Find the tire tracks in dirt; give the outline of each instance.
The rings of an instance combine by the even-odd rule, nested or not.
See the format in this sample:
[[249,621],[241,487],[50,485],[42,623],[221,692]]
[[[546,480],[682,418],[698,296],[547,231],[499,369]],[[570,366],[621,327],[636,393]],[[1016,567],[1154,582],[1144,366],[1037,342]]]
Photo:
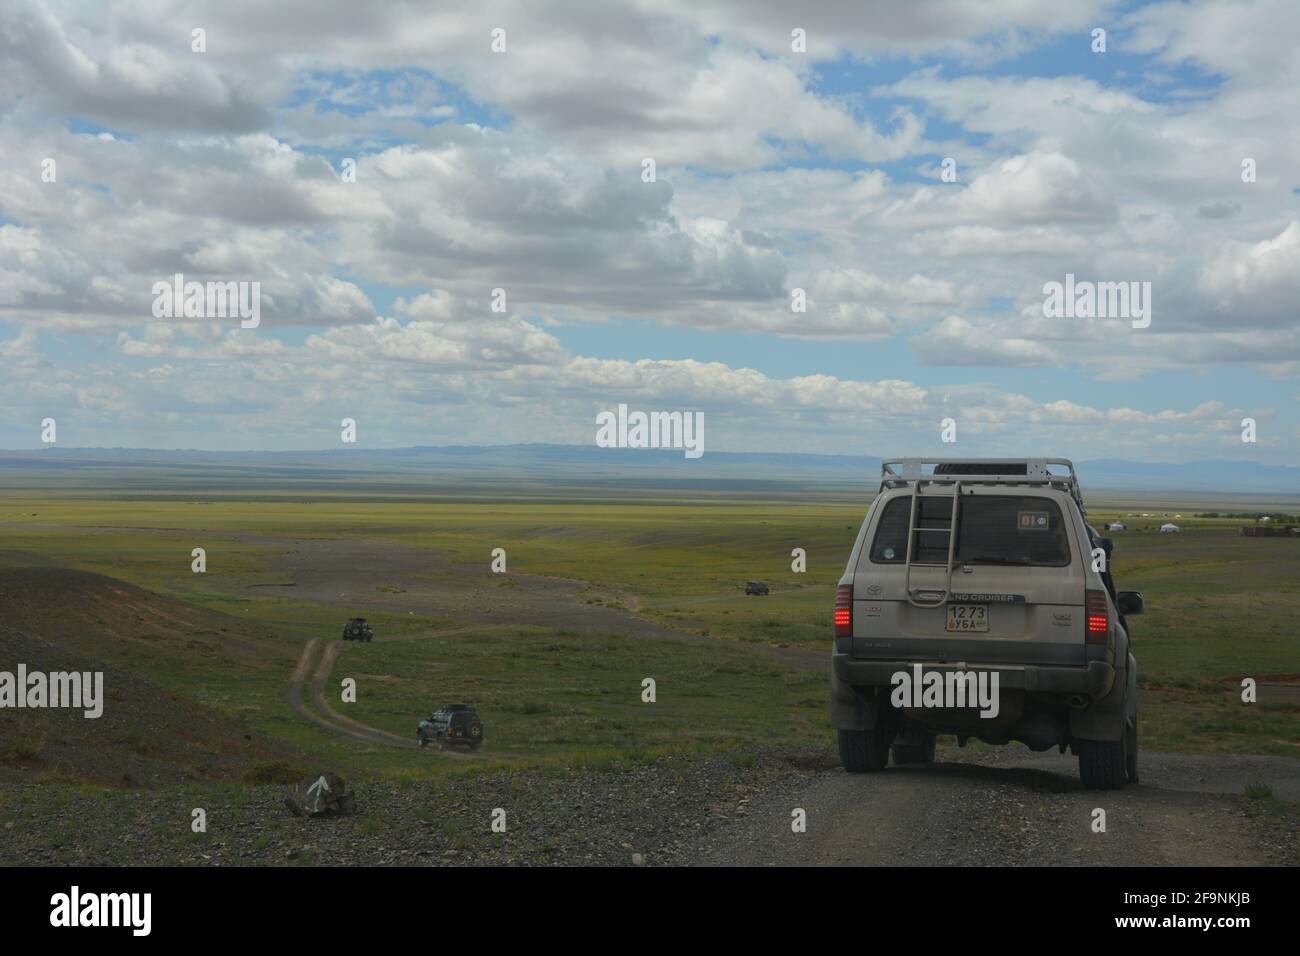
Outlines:
[[309,689],[309,700],[319,714],[360,739],[368,739],[374,742],[408,748],[416,746],[412,741],[386,731],[363,724],[334,710],[326,699],[324,691],[325,685],[331,674],[340,649],[340,640],[328,640],[325,645]]
[[[420,749],[416,741],[365,724],[338,712],[329,704],[325,695],[325,687],[331,675],[341,647],[341,641],[310,638],[306,643],[286,686],[285,698],[292,711],[297,715],[336,735],[348,737],[365,743],[407,749]],[[512,753],[496,752],[490,754],[468,753],[450,749],[437,749],[438,755],[465,760],[484,760],[518,756]],[[313,673],[312,668],[314,660],[317,664]],[[311,683],[306,682],[311,673]],[[317,650],[321,651],[317,660]]]
[[[286,702],[295,715],[316,725],[334,734],[351,737],[369,743],[392,743],[385,739],[376,739],[374,731],[367,732],[365,728],[350,728],[329,720],[307,707],[304,696],[305,687],[312,663],[321,644],[321,638],[311,638],[307,640],[286,686],[285,695]],[[322,686],[324,678],[320,679]]]
[[344,736],[367,743],[387,746],[416,747],[414,742],[401,739],[392,734],[360,723],[335,712],[324,700],[324,685],[329,676],[338,651],[338,641],[326,642],[310,684],[310,699],[319,710],[313,710],[307,705],[306,696],[308,675],[312,673],[312,666],[322,645],[321,638],[310,638],[306,642],[286,686],[285,697],[287,703],[295,715],[314,724],[335,735]]

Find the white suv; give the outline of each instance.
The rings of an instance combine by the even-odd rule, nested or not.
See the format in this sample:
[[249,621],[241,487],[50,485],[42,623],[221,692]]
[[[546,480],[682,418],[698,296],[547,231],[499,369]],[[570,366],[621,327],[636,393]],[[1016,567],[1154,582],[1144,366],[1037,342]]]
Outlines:
[[1067,747],[1079,757],[1080,776],[1088,789],[1112,789],[1137,780],[1136,662],[1130,650],[1125,616],[1141,613],[1144,600],[1139,592],[1116,592],[1109,569],[1111,543],[1088,524],[1073,465],[1066,459],[984,460],[893,459],[883,462],[881,489],[868,512],[839,585],[835,605],[831,712],[843,765],[851,772],[881,771],[893,750],[894,764],[932,762],[936,733],[954,734],[963,747],[970,737],[999,745],[1017,739],[1036,751]]

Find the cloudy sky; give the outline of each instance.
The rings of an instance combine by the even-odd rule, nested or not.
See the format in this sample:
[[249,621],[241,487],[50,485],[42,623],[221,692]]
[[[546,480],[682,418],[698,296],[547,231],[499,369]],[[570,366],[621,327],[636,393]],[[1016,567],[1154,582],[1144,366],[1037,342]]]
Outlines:
[[[1,2],[0,33],[0,448],[38,448],[42,418],[57,419],[59,445],[229,449],[338,448],[341,418],[355,418],[362,446],[594,441],[596,413],[615,406],[705,412],[707,450],[1068,455],[1182,462],[1207,458],[1296,464],[1300,429],[1300,6],[1291,0],[1135,4],[1082,0],[951,0],[796,4],[766,0],[572,0],[568,2]],[[153,285],[178,273],[193,281],[260,282],[261,326],[248,330],[235,318],[155,318]],[[1044,318],[1044,285],[1072,273],[1078,281],[1151,283],[1151,325],[1120,318]],[[942,419],[956,420],[957,445],[939,443]],[[1257,420],[1258,444],[1240,441],[1245,416]],[[492,311],[493,289],[505,290],[505,312]]]

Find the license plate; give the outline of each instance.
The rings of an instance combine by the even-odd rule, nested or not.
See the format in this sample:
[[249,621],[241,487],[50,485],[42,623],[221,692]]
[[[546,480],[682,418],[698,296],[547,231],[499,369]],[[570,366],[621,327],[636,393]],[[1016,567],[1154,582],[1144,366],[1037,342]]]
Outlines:
[[978,604],[948,604],[947,610],[946,632],[971,632],[988,633],[988,605]]

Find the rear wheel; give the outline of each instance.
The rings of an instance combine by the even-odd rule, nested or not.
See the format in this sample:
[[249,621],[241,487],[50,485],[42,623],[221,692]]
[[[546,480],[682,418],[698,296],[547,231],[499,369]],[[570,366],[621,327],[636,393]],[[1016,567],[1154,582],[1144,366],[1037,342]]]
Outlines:
[[1126,754],[1129,734],[1127,729],[1119,741],[1079,740],[1078,746],[1080,775],[1084,786],[1090,790],[1107,790],[1121,788],[1125,782],[1128,763]]
[[894,743],[892,749],[892,758],[895,766],[911,764],[930,764],[934,762],[935,748],[935,735],[927,735],[920,743]]
[[849,773],[875,772],[882,770],[888,762],[889,750],[893,735],[892,730],[885,730],[879,723],[876,728],[869,730],[837,730],[839,750],[842,764]]

